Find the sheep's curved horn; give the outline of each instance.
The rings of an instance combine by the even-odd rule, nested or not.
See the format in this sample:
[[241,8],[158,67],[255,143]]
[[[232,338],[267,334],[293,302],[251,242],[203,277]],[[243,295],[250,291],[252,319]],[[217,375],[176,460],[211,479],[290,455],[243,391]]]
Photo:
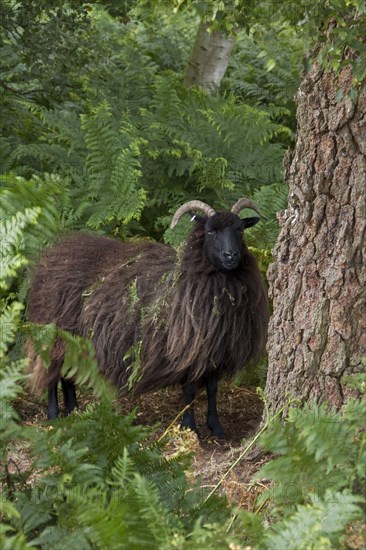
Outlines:
[[213,208],[206,203],[198,200],[193,200],[183,204],[175,213],[172,220],[170,227],[173,228],[175,227],[182,215],[190,211],[195,210],[201,211],[209,217],[213,216],[217,212]]
[[263,216],[255,202],[250,199],[246,198],[240,198],[233,206],[231,209],[231,212],[238,215],[243,209],[248,208],[252,209],[253,210],[258,213],[262,218]]

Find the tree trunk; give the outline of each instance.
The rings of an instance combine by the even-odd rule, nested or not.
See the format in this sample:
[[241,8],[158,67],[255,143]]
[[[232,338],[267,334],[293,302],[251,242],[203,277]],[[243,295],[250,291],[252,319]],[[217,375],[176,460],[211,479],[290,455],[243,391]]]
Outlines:
[[208,32],[209,24],[201,21],[187,68],[184,83],[187,87],[195,86],[199,86],[207,90],[211,93],[217,90],[220,85],[228,65],[229,58],[235,42],[234,36],[226,36],[222,33],[217,31]]
[[[268,274],[274,312],[270,322],[268,345],[269,366],[266,390],[270,411],[273,412],[285,403],[288,396],[295,396],[305,401],[326,401],[337,408],[341,407],[348,395],[342,377],[360,370],[362,357],[366,355],[366,301],[365,247],[366,227],[365,216],[366,194],[366,106],[365,85],[359,93],[356,104],[346,95],[351,85],[351,67],[344,68],[336,78],[318,66],[314,66],[303,81],[297,96],[298,106],[297,118],[298,128],[295,150],[285,160],[286,178],[289,184],[289,208],[279,215],[281,230],[274,252],[274,263],[270,266]],[[335,96],[338,89],[343,91],[343,99],[337,102]]]

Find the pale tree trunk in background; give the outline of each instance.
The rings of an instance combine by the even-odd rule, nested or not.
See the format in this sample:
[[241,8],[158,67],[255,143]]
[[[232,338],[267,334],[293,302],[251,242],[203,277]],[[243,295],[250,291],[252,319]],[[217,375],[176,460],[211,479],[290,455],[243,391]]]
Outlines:
[[305,401],[327,401],[338,409],[348,396],[341,377],[360,371],[362,357],[366,355],[366,277],[365,272],[366,138],[366,105],[365,86],[359,94],[357,104],[346,98],[336,102],[335,95],[337,89],[343,90],[345,97],[351,84],[351,72],[349,67],[342,70],[337,79],[316,65],[304,79],[297,96],[298,106],[297,118],[298,128],[295,149],[285,160],[286,178],[289,185],[289,208],[279,215],[281,230],[274,252],[274,262],[270,267],[268,275],[274,310],[270,323],[268,346],[269,366],[266,390],[270,411],[273,412],[286,402],[286,395],[296,396]]
[[184,83],[187,87],[194,86],[198,86],[207,90],[211,93],[217,90],[220,85],[228,65],[229,58],[236,40],[231,36],[227,36],[218,31],[208,32],[209,24],[202,22],[199,27],[188,64]]

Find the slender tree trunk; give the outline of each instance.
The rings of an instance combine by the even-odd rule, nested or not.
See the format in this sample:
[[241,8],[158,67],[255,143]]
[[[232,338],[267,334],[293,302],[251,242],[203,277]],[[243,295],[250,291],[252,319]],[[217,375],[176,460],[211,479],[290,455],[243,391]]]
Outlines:
[[[346,95],[351,85],[351,71],[349,66],[342,70],[337,78],[315,65],[310,73],[305,77],[298,93],[298,130],[295,149],[285,160],[286,178],[289,184],[289,209],[279,215],[281,230],[274,252],[274,261],[269,270],[270,294],[273,300],[274,312],[270,322],[268,346],[269,366],[266,390],[271,412],[284,404],[288,395],[296,396],[303,400],[327,401],[337,408],[343,404],[347,396],[342,376],[360,371],[362,357],[366,355],[366,295],[365,250],[366,226],[365,217],[366,195],[366,106],[365,86],[359,93],[356,104]],[[343,90],[343,100],[336,101],[336,90]]]
[[222,33],[217,31],[208,32],[209,24],[201,21],[188,64],[184,82],[187,87],[194,86],[199,86],[207,90],[211,93],[215,91],[220,85],[228,65],[229,58],[236,40],[231,36],[226,36]]

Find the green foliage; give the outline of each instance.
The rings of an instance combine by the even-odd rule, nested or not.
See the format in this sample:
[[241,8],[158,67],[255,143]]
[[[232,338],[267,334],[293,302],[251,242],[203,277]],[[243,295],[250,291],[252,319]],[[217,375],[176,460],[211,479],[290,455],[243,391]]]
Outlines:
[[252,228],[248,234],[247,243],[257,248],[259,243],[263,252],[256,252],[257,258],[264,274],[267,272],[268,266],[271,260],[271,255],[268,251],[274,247],[278,233],[278,222],[276,218],[276,213],[285,209],[287,205],[288,186],[284,184],[274,184],[266,186],[262,186],[255,190],[253,194],[254,201],[258,204],[263,215],[261,222]]
[[[308,43],[300,28],[296,28],[281,18],[268,24],[264,24],[258,21],[253,25],[248,33],[242,30],[237,33],[237,40],[234,53],[230,59],[226,77],[223,84],[224,89],[232,90],[241,101],[254,105],[264,106],[274,119],[285,124],[295,131],[295,106],[294,97],[299,85],[299,74]],[[287,140],[290,145],[291,140]]]
[[[19,430],[15,422],[17,416],[10,404],[10,400],[18,396],[21,390],[19,383],[23,376],[22,372],[27,364],[24,359],[13,363],[8,357],[9,348],[14,344],[21,319],[23,304],[9,296],[0,299],[0,409],[2,420],[0,424],[0,457],[2,463],[6,455],[5,445]],[[0,231],[4,231],[1,252],[0,288],[8,290],[17,271],[27,263],[27,259],[24,255],[24,236],[26,227],[35,223],[40,213],[40,209],[26,209],[4,221]]]
[[362,510],[360,506],[365,500],[359,496],[343,493],[335,493],[330,488],[322,498],[315,494],[309,495],[310,505],[298,505],[295,513],[289,518],[276,525],[271,534],[265,538],[267,548],[275,550],[293,550],[294,540],[298,541],[296,546],[300,550],[331,550],[340,546],[340,539],[349,524],[363,518]]
[[11,218],[23,211],[38,211],[36,221],[27,227],[27,231],[23,233],[23,242],[25,257],[36,257],[46,245],[53,241],[55,237],[71,225],[70,218],[71,201],[69,188],[67,182],[63,181],[56,175],[45,174],[41,177],[35,175],[29,180],[11,173],[0,177],[0,221],[4,224],[9,224]]
[[10,343],[14,342],[16,334],[17,326],[23,307],[21,303],[13,301],[9,306],[4,299],[1,303],[0,334],[0,357],[2,360],[5,356],[8,349]]
[[28,180],[14,174],[10,174],[0,177],[0,233],[1,243],[0,250],[1,276],[0,289],[3,289],[4,299],[8,302],[14,300],[24,301],[28,286],[28,272],[23,267],[38,259],[44,247],[48,245],[70,225],[71,211],[69,189],[67,184],[61,181],[59,177],[47,174],[41,177],[35,176]]
[[[69,202],[69,219],[74,227],[85,227],[126,236],[142,233],[160,239],[169,222],[168,215],[186,200],[200,196],[218,208],[228,206],[241,195],[252,195],[256,188],[282,181],[282,154],[292,135],[288,118],[281,117],[292,98],[285,76],[278,84],[272,104],[263,96],[254,99],[239,92],[235,83],[254,81],[245,69],[258,56],[258,47],[252,42],[238,41],[238,60],[245,49],[245,65],[237,64],[229,76],[221,97],[210,98],[202,91],[185,89],[182,84],[184,70],[197,24],[196,16],[188,11],[170,14],[160,9],[136,11],[144,20],[130,20],[123,15],[123,22],[110,16],[99,5],[78,11],[77,4],[71,3],[70,12],[62,10],[62,44],[79,44],[78,61],[68,59],[61,65],[62,51],[58,52],[52,63],[52,32],[59,36],[59,29],[54,30],[57,7],[45,2],[42,23],[37,22],[43,9],[31,1],[30,27],[45,33],[45,43],[39,68],[32,52],[33,38],[17,40],[11,32],[14,21],[21,26],[17,9],[10,10],[6,19],[4,40],[14,50],[18,48],[29,61],[28,68],[36,90],[48,86],[53,69],[62,82],[55,96],[47,97],[40,92],[28,93],[27,82],[18,70],[12,72],[8,66],[5,77],[17,84],[22,93],[13,93],[4,85],[4,99],[18,119],[4,122],[2,143],[5,156],[5,168],[33,180],[36,173],[45,180],[45,173],[57,174],[60,196],[66,192]],[[295,58],[294,37],[286,44],[290,32],[283,31],[282,48],[289,46]],[[256,246],[263,248],[268,244],[260,242],[259,231]],[[272,242],[278,232],[276,225],[272,231]],[[297,70],[291,67],[292,79]],[[15,67],[21,62],[16,56]],[[282,90],[281,106],[278,102]]]
[[[126,225],[133,219],[139,219],[146,200],[146,192],[138,184],[141,174],[139,158],[140,154],[138,137],[130,141],[129,132],[133,133],[133,129],[128,127],[117,129],[110,107],[105,103],[101,103],[91,116],[81,115],[81,127],[87,150],[85,162],[85,170],[88,183],[88,191],[76,212],[76,216],[80,218],[80,213],[89,214],[86,223],[90,228],[99,229],[101,225],[109,224],[114,221],[115,223],[122,219]],[[112,197],[124,197],[121,204],[112,199]],[[127,142],[127,147],[123,148],[123,141]]]
[[[366,9],[364,0],[334,0],[330,2],[318,3],[319,2],[310,3],[304,0],[294,3],[284,3],[276,0],[276,4],[290,23],[295,23],[304,27],[311,38],[313,58],[327,70],[337,73],[347,65],[351,65],[354,83],[353,94],[357,96],[357,89],[365,79],[366,73],[364,61],[366,47],[364,39],[366,27]],[[282,9],[283,4],[286,10]]]
[[260,548],[292,549],[294,539],[299,540],[297,547],[307,549],[329,549],[341,547],[347,525],[357,520],[365,520],[364,506],[366,497],[366,434],[365,429],[366,407],[366,371],[353,377],[352,384],[360,396],[349,399],[343,411],[332,411],[326,404],[316,405],[306,405],[302,408],[290,407],[285,425],[278,419],[270,424],[269,429],[260,436],[264,449],[276,455],[256,474],[256,478],[271,480],[271,485],[261,496],[258,503],[260,509],[266,501],[270,505],[266,513],[273,525],[269,531],[264,529],[263,518],[259,519],[256,513],[242,512],[241,519],[251,539]]
[[166,213],[170,208],[195,196],[204,196],[206,201],[218,208],[232,206],[238,196],[252,195],[255,188],[259,185],[268,185],[281,179],[281,169],[282,147],[277,143],[271,143],[279,136],[287,133],[287,129],[271,120],[270,116],[263,110],[253,106],[238,104],[233,96],[225,98],[211,97],[199,90],[186,90],[175,77],[165,78],[159,81],[148,112],[142,112],[142,119],[145,138],[149,141],[143,166],[153,174],[143,187],[150,188],[150,206],[152,213],[166,204],[164,216],[158,218],[157,225],[165,225]]
[[[302,34],[312,51],[313,59],[322,64],[325,69],[337,72],[346,65],[351,65],[355,86],[353,95],[357,96],[357,89],[364,80],[366,74],[364,60],[366,49],[364,38],[366,27],[366,9],[364,0],[336,0],[325,2],[311,2],[304,0],[285,2],[281,0],[262,0],[258,1],[250,0],[191,0],[188,5],[194,7],[201,19],[210,23],[210,30],[231,34],[238,33],[238,27],[250,32],[260,22],[266,33],[280,21]],[[268,71],[276,65],[273,58],[268,60]],[[187,7],[187,2],[178,2],[178,9],[182,6]]]
[[[218,540],[230,540],[229,536],[215,522],[218,518],[225,522],[228,516],[222,498],[216,498],[204,505],[204,493],[199,487],[188,484],[184,474],[187,463],[185,458],[166,460],[162,454],[163,444],[150,444],[147,439],[150,434],[148,429],[132,425],[133,417],[122,417],[120,413],[112,410],[110,402],[102,401],[100,405],[93,405],[86,412],[58,422],[58,426],[50,430],[22,430],[21,437],[29,441],[35,460],[31,469],[20,476],[8,475],[5,494],[11,506],[5,509],[8,525],[31,545],[43,548],[60,547],[67,541],[70,548],[103,548],[110,547],[133,548],[160,548],[183,547],[185,540],[189,539],[191,548],[201,547],[195,541],[203,539],[203,532],[208,543]],[[27,478],[36,470],[38,483],[27,485]]]
[[[358,433],[360,429],[360,419],[366,418],[366,399],[350,399],[343,412],[328,411],[326,404],[312,406],[308,405],[301,409],[290,408],[288,420],[285,427],[274,426],[273,431],[264,436],[262,441],[266,448],[281,455],[265,466],[260,474],[269,477],[277,482],[271,493],[271,498],[274,503],[280,505],[282,509],[306,502],[306,495],[315,492],[323,499],[327,490],[337,492],[346,489],[351,490],[359,485],[365,485],[366,477],[364,466],[366,459],[366,432]],[[291,471],[291,484],[287,473]]]
[[20,211],[10,218],[4,221],[0,228],[0,239],[2,243],[1,248],[0,266],[1,274],[0,288],[5,289],[9,288],[9,279],[15,276],[18,269],[27,263],[27,259],[19,251],[22,245],[23,235],[24,228],[29,224],[35,224],[39,216],[40,212],[40,208],[27,209]]
[[[141,221],[137,231],[155,235],[156,230],[164,225],[167,212],[192,196],[204,196],[217,207],[231,205],[239,195],[252,195],[256,186],[281,181],[283,147],[272,141],[283,136],[290,136],[287,128],[273,121],[267,112],[257,107],[237,104],[234,97],[223,99],[210,97],[198,90],[188,92],[174,76],[167,76],[157,81],[148,109],[141,109],[139,119],[132,121],[125,114],[117,116],[106,102],[99,104],[92,113],[81,115],[80,126],[73,129],[76,123],[74,116],[60,117],[55,128],[54,113],[33,110],[34,116],[40,117],[48,136],[48,144],[20,145],[14,152],[14,159],[32,158],[47,162],[49,171],[56,171],[68,182],[72,185],[73,214],[78,224],[97,229],[111,230],[117,228],[124,235],[131,222]],[[272,226],[272,235],[277,233],[277,228]],[[116,197],[123,197],[123,201],[116,201]],[[69,158],[72,164],[65,162]]]
[[266,354],[258,362],[249,364],[242,370],[237,373],[234,378],[233,383],[239,386],[248,387],[265,388],[266,383],[268,363]]

